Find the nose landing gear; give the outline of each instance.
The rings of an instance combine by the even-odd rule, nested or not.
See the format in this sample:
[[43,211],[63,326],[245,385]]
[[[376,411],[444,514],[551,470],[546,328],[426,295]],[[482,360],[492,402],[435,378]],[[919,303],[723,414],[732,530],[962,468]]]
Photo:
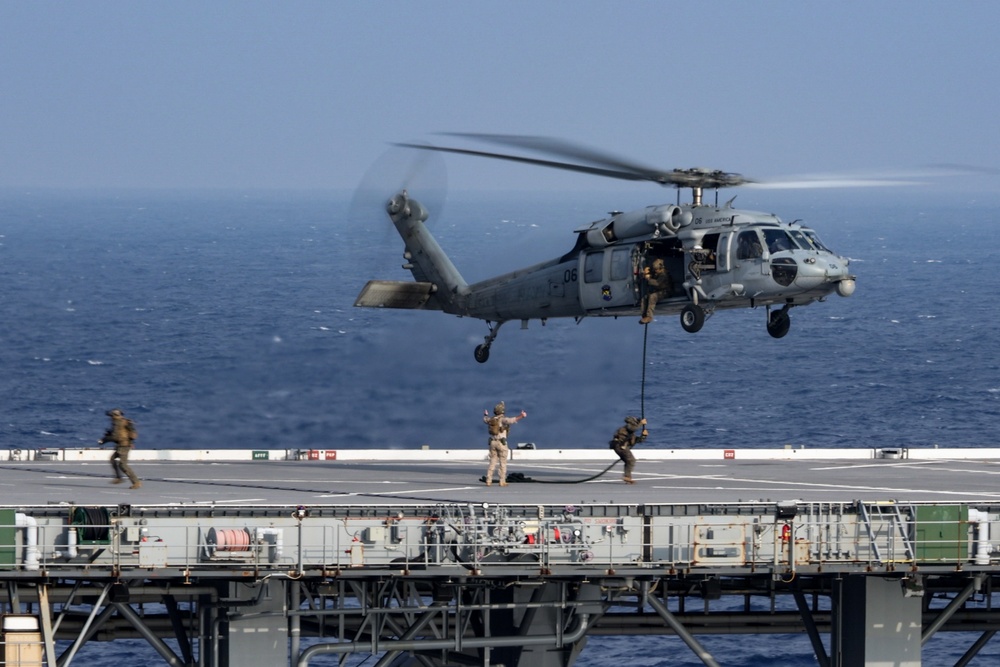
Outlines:
[[474,356],[477,362],[484,363],[488,360],[491,346],[498,334],[500,328],[504,322],[495,323],[488,321],[486,322],[490,332],[485,338],[485,342],[477,346],[474,351]]
[[788,332],[790,328],[790,317],[788,312],[791,307],[791,304],[786,304],[779,310],[772,312],[768,306],[767,330],[768,334],[776,339],[784,337]]

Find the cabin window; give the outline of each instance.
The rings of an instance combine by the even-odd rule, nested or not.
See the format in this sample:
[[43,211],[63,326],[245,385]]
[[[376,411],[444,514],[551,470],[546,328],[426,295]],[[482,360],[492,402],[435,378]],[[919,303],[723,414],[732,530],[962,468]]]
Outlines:
[[740,233],[737,244],[737,260],[744,260],[755,259],[762,256],[762,246],[758,235],[755,230],[749,230]]
[[584,277],[585,283],[591,283],[600,282],[603,278],[603,263],[604,253],[602,251],[588,254],[585,259],[584,272]]
[[617,248],[612,251],[611,262],[611,274],[610,279],[613,281],[619,281],[628,279],[631,273],[631,248]]

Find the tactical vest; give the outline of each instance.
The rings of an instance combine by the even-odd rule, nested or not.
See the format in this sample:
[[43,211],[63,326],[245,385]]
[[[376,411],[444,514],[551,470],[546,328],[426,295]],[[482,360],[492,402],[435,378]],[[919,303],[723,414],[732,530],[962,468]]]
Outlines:
[[617,430],[612,438],[609,442],[609,447],[614,448],[617,446],[626,446],[629,442],[630,438],[627,430],[623,427]]
[[488,431],[491,436],[495,436],[500,435],[503,431],[503,417],[499,416],[495,416],[490,418],[488,422]]

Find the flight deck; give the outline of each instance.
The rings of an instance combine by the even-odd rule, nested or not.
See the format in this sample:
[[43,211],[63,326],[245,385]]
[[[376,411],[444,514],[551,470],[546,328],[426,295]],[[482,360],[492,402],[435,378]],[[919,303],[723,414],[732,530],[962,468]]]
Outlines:
[[130,491],[127,484],[111,485],[110,449],[95,448],[79,450],[43,450],[19,453],[0,452],[0,492],[23,505],[128,503],[137,504],[360,504],[506,502],[541,504],[562,503],[632,504],[801,500],[846,502],[861,499],[951,502],[1000,501],[1000,449],[981,449],[709,450],[638,450],[634,486],[621,482],[621,464],[611,450],[513,450],[509,464],[510,485],[485,487],[486,450],[351,451],[301,450],[135,451],[131,458],[144,486]]
[[543,450],[527,447],[512,450],[506,487],[484,485],[485,450],[352,451],[318,450],[135,450],[132,460],[142,488],[113,483],[109,449],[12,450],[0,453],[0,578],[6,585],[1,643],[37,651],[38,661],[6,664],[66,664],[92,640],[143,638],[167,665],[220,667],[286,664],[299,666],[352,655],[378,655],[376,665],[530,665],[571,667],[591,634],[661,634],[679,637],[706,665],[718,665],[696,636],[714,633],[805,633],[820,665],[891,664],[918,667],[921,647],[939,631],[980,632],[968,655],[976,655],[1000,627],[992,593],[1000,583],[1000,449],[700,450],[639,450],[634,484],[622,483],[620,462],[610,450]]

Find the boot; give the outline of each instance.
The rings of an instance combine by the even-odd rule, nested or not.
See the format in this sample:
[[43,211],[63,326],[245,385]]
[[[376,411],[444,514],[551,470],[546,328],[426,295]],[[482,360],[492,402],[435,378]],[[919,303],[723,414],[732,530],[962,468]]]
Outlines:
[[131,490],[135,490],[140,488],[142,484],[141,485],[141,481],[136,481],[129,487]]

